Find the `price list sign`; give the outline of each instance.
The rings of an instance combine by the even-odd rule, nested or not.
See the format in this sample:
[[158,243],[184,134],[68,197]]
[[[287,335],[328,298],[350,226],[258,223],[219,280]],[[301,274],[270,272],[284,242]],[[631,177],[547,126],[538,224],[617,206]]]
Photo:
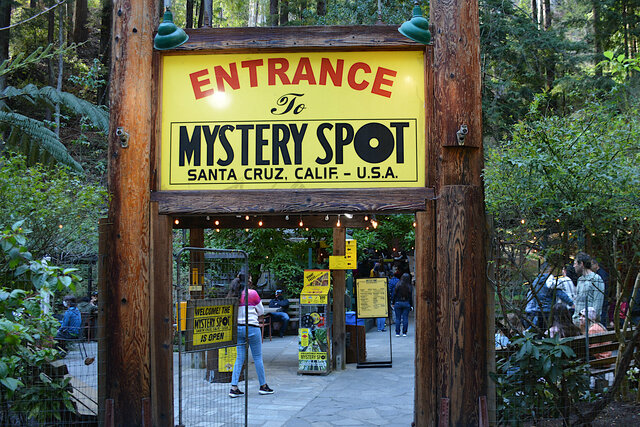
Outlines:
[[366,279],[356,279],[357,305],[357,314],[359,318],[384,318],[388,317],[388,303],[387,278],[366,278]]
[[236,335],[237,317],[237,305],[234,299],[221,298],[223,299],[203,299],[191,300],[187,302],[187,334],[185,346],[186,351],[195,351],[219,348],[235,344],[237,339]]

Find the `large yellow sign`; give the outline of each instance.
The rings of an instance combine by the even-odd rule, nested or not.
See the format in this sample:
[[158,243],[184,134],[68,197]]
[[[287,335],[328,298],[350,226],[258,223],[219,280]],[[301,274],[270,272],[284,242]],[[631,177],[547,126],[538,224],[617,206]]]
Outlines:
[[425,186],[425,125],[424,60],[422,51],[386,51],[382,52],[313,52],[254,54],[167,55],[163,57],[162,75],[161,144],[161,190],[206,190],[229,189],[420,187]]

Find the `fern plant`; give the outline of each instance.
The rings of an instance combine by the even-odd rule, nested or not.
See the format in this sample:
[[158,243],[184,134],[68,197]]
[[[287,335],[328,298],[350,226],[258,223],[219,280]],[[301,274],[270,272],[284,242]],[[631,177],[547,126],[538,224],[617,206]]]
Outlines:
[[[36,162],[46,163],[50,160],[63,164],[78,172],[82,172],[83,168],[70,154],[56,133],[50,129],[47,122],[36,117],[39,108],[53,108],[58,104],[65,113],[81,117],[96,130],[106,133],[110,124],[107,109],[97,106],[70,93],[61,91],[49,86],[39,87],[33,84],[29,84],[21,88],[10,86],[0,90],[0,137],[5,147],[23,153],[32,164]],[[4,61],[0,66],[0,77],[25,66],[50,57],[74,47],[65,47],[53,50],[49,46],[44,49],[40,48],[26,57],[19,55],[11,61]]]
[[70,93],[59,91],[54,88],[47,86],[39,88],[31,83],[20,89],[10,86],[4,89],[0,94],[0,99],[3,103],[0,110],[0,128],[7,137],[4,142],[15,149],[22,152],[29,158],[33,158],[34,153],[33,148],[37,146],[41,152],[47,153],[58,162],[66,165],[77,171],[82,173],[82,166],[70,156],[66,148],[60,141],[57,135],[49,129],[44,121],[38,120],[10,110],[8,101],[19,99],[24,100],[33,105],[42,105],[50,107],[60,104],[62,109],[67,110],[78,116],[86,117],[94,128],[106,133],[109,125],[108,112],[103,108],[81,99]]

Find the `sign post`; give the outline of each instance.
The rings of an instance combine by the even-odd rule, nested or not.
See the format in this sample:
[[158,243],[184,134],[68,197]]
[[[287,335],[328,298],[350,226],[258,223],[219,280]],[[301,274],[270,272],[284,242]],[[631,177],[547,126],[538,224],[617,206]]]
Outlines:
[[[387,278],[366,278],[356,280],[357,308],[356,315],[356,319],[363,318],[389,318],[388,287]],[[373,368],[377,367],[392,368],[392,348],[391,329],[389,326],[389,360],[383,361],[360,361],[358,351],[357,364],[357,368]],[[357,348],[359,348],[358,335],[356,333]]]
[[[431,3],[432,26],[437,30],[433,48],[406,40],[394,26],[203,29],[189,32],[189,41],[176,50],[153,56],[151,38],[160,11],[156,0],[135,1],[114,16],[109,148],[109,217],[104,230],[106,324],[114,333],[108,335],[100,399],[113,401],[116,425],[144,425],[150,398],[154,425],[172,425],[172,394],[163,389],[170,381],[170,371],[156,368],[170,365],[164,334],[172,329],[166,293],[154,289],[171,283],[171,268],[150,268],[150,248],[166,254],[171,241],[156,234],[168,228],[167,216],[197,218],[201,228],[216,228],[207,216],[220,214],[220,228],[239,225],[234,215],[274,215],[284,225],[295,215],[353,213],[417,213],[416,240],[416,402],[416,425],[434,425],[438,421],[437,400],[449,399],[452,424],[477,424],[477,401],[487,391],[483,212],[478,3],[459,0]],[[154,231],[150,232],[150,201],[153,205]],[[463,140],[455,136],[464,127],[468,132]],[[151,322],[150,313],[167,323]],[[161,82],[147,76],[162,76]]]

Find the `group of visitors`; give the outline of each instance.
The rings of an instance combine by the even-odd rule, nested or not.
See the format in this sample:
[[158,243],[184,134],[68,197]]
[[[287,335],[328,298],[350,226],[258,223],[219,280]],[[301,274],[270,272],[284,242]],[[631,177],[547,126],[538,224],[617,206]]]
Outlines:
[[527,304],[525,311],[527,318],[528,326],[534,326],[539,330],[547,330],[553,322],[552,313],[556,311],[554,304],[559,303],[566,309],[576,327],[580,327],[580,315],[588,316],[589,308],[592,308],[595,314],[594,320],[606,324],[610,323],[608,313],[609,309],[606,299],[608,280],[608,275],[604,269],[598,265],[597,261],[586,253],[581,252],[576,255],[573,263],[563,267],[562,275],[554,277],[551,273],[553,267],[545,263],[527,293]]
[[[594,258],[580,251],[575,257],[573,264],[565,265],[562,269],[562,274],[558,276],[552,275],[552,267],[546,263],[542,265],[540,272],[531,284],[527,293],[526,317],[521,324],[513,313],[509,313],[505,327],[511,335],[522,332],[523,326],[550,337],[566,338],[587,333],[591,335],[606,332],[606,326],[609,322],[609,307],[606,299],[609,276]],[[495,335],[496,349],[502,348],[509,344],[509,338],[501,328]],[[610,352],[596,354],[597,358],[610,357]]]

